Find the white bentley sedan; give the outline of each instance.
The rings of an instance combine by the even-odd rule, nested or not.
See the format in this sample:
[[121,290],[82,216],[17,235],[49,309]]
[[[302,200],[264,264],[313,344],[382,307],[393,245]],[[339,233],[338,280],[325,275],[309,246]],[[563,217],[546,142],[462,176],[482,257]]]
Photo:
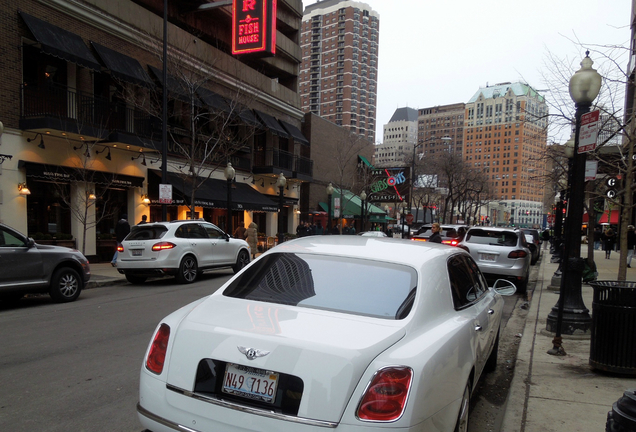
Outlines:
[[[464,250],[437,244],[358,236],[311,236],[283,243],[259,257],[214,293],[172,313],[159,324],[147,350],[140,373],[140,398],[137,408],[141,424],[150,431],[231,432],[272,431],[466,431],[471,394],[483,370],[495,369],[503,300],[494,288],[489,288],[474,261]],[[500,290],[502,294],[513,294],[516,288],[511,284]]]

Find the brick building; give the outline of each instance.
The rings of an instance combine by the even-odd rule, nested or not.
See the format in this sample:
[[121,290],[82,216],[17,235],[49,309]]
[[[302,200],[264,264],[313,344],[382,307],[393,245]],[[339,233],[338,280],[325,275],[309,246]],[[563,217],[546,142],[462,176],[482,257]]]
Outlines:
[[[167,210],[169,219],[202,217],[224,228],[256,221],[261,232],[275,236],[278,223],[278,191],[274,184],[280,172],[288,178],[281,215],[286,232],[294,232],[301,184],[311,181],[313,170],[308,141],[300,131],[303,114],[300,108],[297,71],[301,60],[299,41],[302,12],[301,0],[278,0],[276,56],[232,55],[232,5],[207,1],[168,2],[168,78],[164,84],[162,72],[163,8],[162,0],[55,0],[44,2],[22,2],[11,0],[2,2],[0,26],[1,49],[0,119],[5,127],[0,139],[0,221],[31,236],[42,235],[48,239],[71,235],[79,248],[86,237],[85,255],[99,257],[100,241],[113,232],[118,217],[125,213],[133,224],[145,214],[155,221],[161,217],[162,207],[159,201],[160,167],[165,163],[173,189],[173,201]],[[162,161],[161,114],[153,109],[166,91],[168,98],[168,160]],[[230,161],[236,170],[232,191],[231,225],[227,218],[227,183],[222,171]],[[196,170],[184,162],[184,148],[199,148],[193,159]],[[195,181],[200,184],[194,195],[195,214],[190,214],[191,189]],[[86,225],[74,211],[83,206],[87,211]],[[27,185],[31,195],[20,195],[18,185]]]
[[379,27],[379,14],[362,2],[346,0],[323,0],[309,6],[304,11],[301,36],[302,62],[299,78],[299,90],[303,111],[316,114],[338,125],[345,127],[374,143],[375,138]]

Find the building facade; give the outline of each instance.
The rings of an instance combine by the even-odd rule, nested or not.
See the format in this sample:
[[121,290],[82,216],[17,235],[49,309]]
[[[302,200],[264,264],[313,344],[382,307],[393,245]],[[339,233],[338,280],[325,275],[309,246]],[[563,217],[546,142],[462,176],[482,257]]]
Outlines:
[[414,146],[417,145],[417,136],[418,110],[407,107],[403,107],[396,110],[388,123],[383,126],[383,143],[376,145],[374,155],[374,165],[381,166],[400,166],[411,162]]
[[465,162],[471,167],[482,170],[488,175],[493,201],[499,203],[501,208],[496,214],[489,214],[490,220],[500,224],[512,224],[524,226],[537,226],[543,223],[543,213],[545,164],[542,159],[546,151],[547,143],[548,108],[544,98],[530,86],[524,83],[504,83],[479,89],[471,99],[466,103],[463,154]]
[[426,156],[434,156],[439,153],[452,151],[460,154],[463,150],[463,138],[465,107],[465,103],[457,103],[447,105],[418,109],[418,142],[422,147],[422,153]]
[[346,0],[323,0],[309,6],[304,10],[301,35],[302,63],[299,76],[299,90],[303,111],[316,114],[336,124],[347,128],[372,142],[375,141],[379,36],[379,14],[362,2]]
[[[10,0],[0,6],[3,17],[0,32],[3,42],[0,118],[5,129],[0,136],[0,221],[32,237],[54,241],[69,237],[91,259],[110,259],[115,249],[100,250],[101,241],[111,240],[117,220],[125,213],[132,225],[147,215],[151,221],[160,220],[166,204],[168,219],[204,218],[227,230],[255,221],[264,235],[276,236],[279,216],[287,232],[295,232],[300,184],[311,181],[313,168],[308,141],[300,131],[303,115],[297,90],[301,53],[299,43],[302,9],[301,0],[278,1],[276,56],[232,56],[232,6],[201,1],[168,2],[167,77],[162,76],[163,8],[162,0],[57,0],[27,3]],[[163,160],[161,99],[167,94],[167,160]],[[173,193],[168,204],[160,192],[164,169]],[[282,172],[287,179],[282,201],[275,181]],[[229,183],[223,173],[229,161],[237,172]]]

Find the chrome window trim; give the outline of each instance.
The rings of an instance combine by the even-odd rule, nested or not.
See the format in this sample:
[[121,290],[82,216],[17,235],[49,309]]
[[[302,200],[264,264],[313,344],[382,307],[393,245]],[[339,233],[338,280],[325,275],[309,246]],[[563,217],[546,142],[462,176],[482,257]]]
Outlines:
[[[323,421],[299,417],[287,415],[252,407],[243,406],[236,403],[198,394],[166,383],[166,388],[169,390],[194,399],[230,409],[274,419],[312,426],[331,428],[336,428],[339,424],[336,422]],[[190,430],[188,429],[176,429],[179,430]]]

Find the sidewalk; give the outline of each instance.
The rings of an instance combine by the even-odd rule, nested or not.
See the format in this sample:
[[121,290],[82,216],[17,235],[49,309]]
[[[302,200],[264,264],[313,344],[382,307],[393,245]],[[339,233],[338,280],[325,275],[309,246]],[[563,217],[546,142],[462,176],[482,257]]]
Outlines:
[[128,283],[124,275],[118,273],[117,269],[109,263],[90,263],[91,273],[91,277],[85,288],[86,289],[112,285],[116,285]]
[[[532,432],[569,431],[594,432],[605,431],[607,413],[627,389],[636,388],[636,377],[619,376],[592,369],[589,365],[590,338],[563,335],[563,346],[566,356],[553,356],[546,353],[552,346],[553,334],[545,332],[548,313],[557,305],[559,293],[547,289],[559,264],[550,264],[550,254],[543,250],[536,288],[532,294],[524,331],[520,343],[512,382],[505,408],[505,413],[501,428],[501,432]],[[617,280],[619,253],[613,252],[610,260],[606,259],[604,251],[594,251],[599,280]],[[582,295],[585,306],[592,314],[593,288],[583,283]],[[636,281],[636,268],[628,268],[627,281]],[[585,248],[581,256],[588,256]],[[636,267],[634,260],[631,264]]]

